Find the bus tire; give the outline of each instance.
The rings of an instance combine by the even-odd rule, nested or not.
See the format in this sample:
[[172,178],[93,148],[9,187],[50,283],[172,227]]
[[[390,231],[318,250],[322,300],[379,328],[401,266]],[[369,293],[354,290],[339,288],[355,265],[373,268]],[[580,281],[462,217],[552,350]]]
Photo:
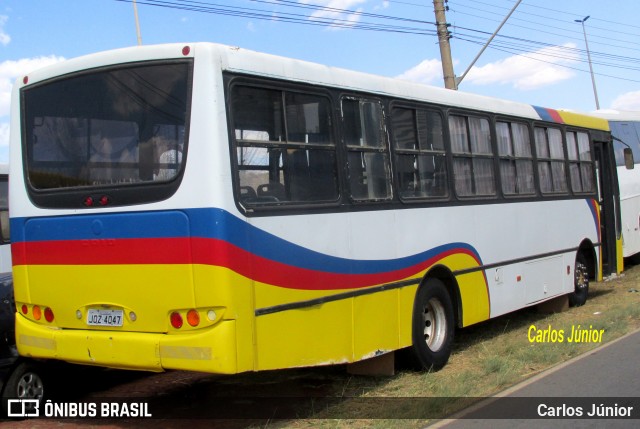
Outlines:
[[453,307],[450,295],[443,282],[435,278],[430,278],[417,291],[414,305],[412,325],[412,354],[417,367],[421,369],[432,370],[438,370],[446,364],[450,355],[454,332],[454,322]]
[[581,306],[585,304],[588,296],[589,282],[589,269],[585,257],[580,253],[577,254],[574,270],[574,292],[569,294],[569,305],[573,307],[576,306]]

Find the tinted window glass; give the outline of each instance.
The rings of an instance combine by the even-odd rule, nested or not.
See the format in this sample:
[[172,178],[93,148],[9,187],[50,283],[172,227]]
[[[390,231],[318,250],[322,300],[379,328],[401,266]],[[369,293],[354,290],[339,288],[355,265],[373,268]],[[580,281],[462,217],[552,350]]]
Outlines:
[[168,63],[148,63],[91,72],[27,88],[23,91],[25,139],[28,179],[32,188],[39,191],[83,187],[109,187],[169,182],[176,178],[183,166],[186,141],[191,60]]

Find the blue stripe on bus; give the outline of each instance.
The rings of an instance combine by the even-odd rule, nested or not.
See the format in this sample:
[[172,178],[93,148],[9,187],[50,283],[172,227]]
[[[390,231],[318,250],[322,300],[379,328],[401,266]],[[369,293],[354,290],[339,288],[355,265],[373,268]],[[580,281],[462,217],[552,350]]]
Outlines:
[[[238,218],[223,210],[206,208],[207,209],[188,209],[180,211],[137,212],[125,213],[39,218],[11,218],[11,230],[16,233],[11,237],[14,242],[62,241],[73,240],[156,238],[188,238],[188,236],[221,240],[260,257],[305,269],[344,274],[372,274],[399,270],[418,264],[443,253],[454,251],[470,253],[481,264],[481,259],[477,251],[468,243],[448,243],[417,254],[395,259],[377,260],[355,260],[333,256],[314,251],[288,241],[262,230]],[[183,216],[185,223],[176,222],[176,216]],[[187,224],[191,227],[185,230]]]

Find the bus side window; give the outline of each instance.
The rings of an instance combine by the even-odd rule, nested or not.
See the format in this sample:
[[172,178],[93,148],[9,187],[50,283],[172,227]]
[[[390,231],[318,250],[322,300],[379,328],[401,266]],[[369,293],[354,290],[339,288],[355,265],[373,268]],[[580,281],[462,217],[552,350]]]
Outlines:
[[0,210],[0,239],[2,244],[10,243],[10,224],[9,211],[5,209]]
[[521,195],[530,195],[535,194],[535,188],[533,164],[532,152],[528,125],[523,123],[500,121],[496,123],[496,131],[500,164],[500,173],[503,193],[510,196]]
[[5,176],[0,177],[0,240],[0,244],[6,244],[10,243],[10,223],[8,207],[8,178],[5,174]]
[[541,190],[543,194],[556,193],[566,193],[568,189],[565,171],[565,159],[561,132],[558,128],[535,127],[534,132],[536,149],[538,161],[538,171]]
[[419,109],[419,110],[397,107],[392,110],[392,119],[396,167],[399,182],[400,198],[406,199],[425,198],[446,198],[449,194],[445,152],[444,145],[442,116],[437,112]]
[[342,100],[342,115],[344,126],[344,137],[348,152],[348,167],[351,196],[354,200],[386,200],[392,198],[389,151],[384,126],[384,121],[382,105],[377,101],[346,98]]
[[453,158],[453,173],[456,193],[461,197],[476,196],[491,196],[496,194],[493,153],[491,145],[491,141],[489,121],[485,118],[471,116],[451,115],[449,119],[449,126]]
[[236,168],[239,187],[239,199],[243,204],[256,205],[336,201],[338,196],[337,165],[336,149],[331,121],[331,104],[327,97],[320,95],[237,85],[232,88],[231,108],[236,152]]

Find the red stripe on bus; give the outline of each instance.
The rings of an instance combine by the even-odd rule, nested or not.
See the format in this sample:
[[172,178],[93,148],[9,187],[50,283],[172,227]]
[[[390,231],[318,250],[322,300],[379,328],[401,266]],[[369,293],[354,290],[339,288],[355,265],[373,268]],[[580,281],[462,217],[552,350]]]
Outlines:
[[394,271],[366,274],[352,274],[325,272],[296,267],[258,256],[221,240],[213,239],[193,238],[159,239],[127,239],[96,241],[54,241],[13,243],[12,248],[14,265],[83,265],[198,264],[224,267],[255,281],[284,288],[308,290],[330,290],[359,288],[393,282],[412,277],[445,257],[457,254],[465,254],[471,257],[479,266],[479,262],[473,253],[463,248],[452,249],[434,256],[418,264]]
[[560,124],[564,124],[564,120],[561,116],[557,110],[553,109],[547,109],[548,112],[552,118],[555,122]]

